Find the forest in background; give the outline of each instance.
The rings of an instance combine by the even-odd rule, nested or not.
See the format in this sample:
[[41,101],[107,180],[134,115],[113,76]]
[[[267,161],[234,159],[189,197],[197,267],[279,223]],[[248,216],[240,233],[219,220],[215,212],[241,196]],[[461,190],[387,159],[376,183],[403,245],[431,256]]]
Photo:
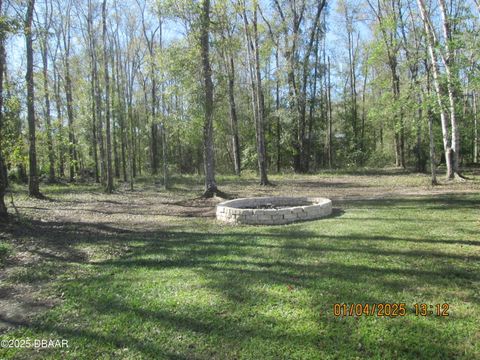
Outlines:
[[141,0],[50,0],[0,1],[1,20],[0,51],[0,213],[7,213],[3,200],[8,181],[28,181],[31,196],[41,196],[39,181],[100,181],[110,193],[117,182],[127,182],[133,190],[135,177],[145,174],[159,175],[166,186],[168,172],[205,174],[205,194],[216,193],[215,173],[240,173],[244,170],[258,170],[260,184],[268,184],[268,173],[290,171],[305,173],[335,168],[394,165],[430,173],[435,184],[437,167],[444,164],[447,178],[461,179],[460,167],[478,162],[479,33],[480,5],[476,0],[364,0],[340,0],[333,2],[310,0],[205,0],[201,1]]

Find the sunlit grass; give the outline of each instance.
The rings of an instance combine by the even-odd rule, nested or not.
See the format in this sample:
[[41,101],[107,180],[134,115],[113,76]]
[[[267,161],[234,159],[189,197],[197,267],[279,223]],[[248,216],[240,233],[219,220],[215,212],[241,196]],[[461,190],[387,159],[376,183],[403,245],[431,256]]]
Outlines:
[[[480,359],[480,194],[462,194],[366,200],[354,200],[335,203],[334,215],[326,219],[284,226],[249,227],[220,225],[212,218],[182,220],[182,226],[155,230],[150,229],[113,233],[100,233],[95,237],[80,228],[65,240],[78,251],[97,252],[88,261],[71,261],[66,272],[58,274],[50,291],[62,295],[62,303],[32,321],[31,325],[5,334],[2,338],[30,338],[69,339],[69,348],[52,350],[0,349],[0,358],[109,359],[352,359]],[[335,318],[333,310],[334,303],[406,303],[406,317],[351,316]],[[415,316],[414,303],[450,304],[449,317]],[[235,179],[223,176],[220,180],[225,184]],[[414,184],[417,180],[410,177],[403,184]],[[42,241],[48,240],[50,234],[39,234]],[[38,272],[42,279],[50,271]]]

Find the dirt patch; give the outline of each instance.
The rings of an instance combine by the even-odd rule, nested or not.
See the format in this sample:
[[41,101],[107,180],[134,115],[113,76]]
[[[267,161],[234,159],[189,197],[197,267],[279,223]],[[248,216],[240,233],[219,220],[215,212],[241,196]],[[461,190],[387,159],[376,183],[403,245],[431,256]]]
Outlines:
[[30,319],[38,314],[55,306],[60,300],[54,297],[49,298],[42,294],[42,286],[40,285],[16,284],[15,286],[6,286],[0,287],[0,335],[19,325],[27,324]]
[[22,246],[18,246],[19,251],[12,256],[8,258],[0,274],[0,306],[0,334],[7,331],[12,328],[22,324],[27,323],[30,318],[54,306],[60,300],[55,297],[50,297],[44,293],[46,283],[43,281],[35,281],[35,267],[43,260],[41,256],[32,252],[22,250]]

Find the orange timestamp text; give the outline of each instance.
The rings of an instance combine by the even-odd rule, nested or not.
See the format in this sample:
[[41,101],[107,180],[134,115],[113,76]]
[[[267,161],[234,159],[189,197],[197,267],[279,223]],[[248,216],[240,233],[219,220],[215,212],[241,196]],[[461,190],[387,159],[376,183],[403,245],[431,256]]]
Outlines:
[[417,303],[408,309],[406,303],[344,303],[335,303],[333,306],[333,315],[336,317],[342,317],[353,316],[357,317],[366,316],[389,317],[403,317],[410,313],[416,316],[436,316],[445,317],[449,316],[450,305],[448,303],[436,304]]

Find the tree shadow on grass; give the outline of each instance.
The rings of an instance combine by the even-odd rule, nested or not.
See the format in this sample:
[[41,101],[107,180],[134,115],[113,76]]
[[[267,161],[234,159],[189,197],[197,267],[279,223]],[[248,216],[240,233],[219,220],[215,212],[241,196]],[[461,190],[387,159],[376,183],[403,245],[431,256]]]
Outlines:
[[[136,357],[195,358],[302,358],[342,356],[368,358],[454,358],[471,334],[466,326],[455,327],[440,319],[427,319],[421,321],[413,316],[393,319],[378,319],[374,317],[336,319],[332,314],[333,303],[367,303],[404,302],[417,295],[415,287],[451,291],[458,285],[467,290],[463,301],[475,303],[474,292],[479,280],[474,264],[480,261],[479,256],[423,249],[422,244],[454,244],[479,246],[479,242],[457,239],[437,239],[432,237],[372,236],[367,233],[335,234],[322,234],[300,224],[292,227],[220,228],[215,232],[197,231],[180,231],[173,227],[147,231],[124,230],[112,225],[99,224],[43,222],[33,221],[14,230],[14,234],[22,238],[34,235],[39,248],[34,250],[67,270],[71,263],[85,264],[88,260],[90,270],[62,282],[68,304],[60,313],[23,322],[23,326],[48,334],[54,333],[81,345],[75,350],[86,358],[103,349],[113,352],[125,348],[131,349]],[[116,254],[110,258],[91,261],[82,250],[83,246],[108,247]],[[418,244],[418,248],[404,250],[402,243]],[[453,317],[450,321],[460,321],[468,325],[470,320]],[[378,246],[382,241],[393,245],[386,249]],[[212,302],[200,302],[204,296],[212,296]],[[190,297],[183,299],[176,295],[189,293]],[[52,358],[62,356],[52,352]],[[461,203],[468,208],[472,203]],[[98,346],[87,346],[90,341]],[[5,321],[16,322],[3,316]]]
[[340,205],[344,204],[360,208],[382,208],[386,207],[408,209],[418,209],[419,206],[433,210],[471,209],[479,210],[479,201],[478,197],[471,193],[449,194],[431,196],[425,196],[419,197],[405,196],[403,199],[397,196],[391,197],[364,199],[341,199],[333,201],[336,205]]
[[[201,275],[208,274],[207,287],[226,296],[230,302],[218,307],[212,307],[195,303],[182,303],[172,306],[164,303],[138,302],[132,297],[139,289],[133,290],[126,278],[113,294],[101,289],[109,289],[113,280],[110,276],[98,276],[79,279],[72,282],[69,287],[74,293],[67,292],[67,296],[76,296],[75,301],[78,312],[71,321],[86,314],[98,320],[86,326],[75,326],[71,323],[61,324],[54,317],[19,324],[44,333],[68,339],[76,352],[88,358],[88,348],[82,350],[82,346],[95,344],[104,353],[118,349],[127,349],[126,355],[130,355],[132,350],[143,357],[190,358],[230,358],[236,353],[245,357],[274,358],[283,358],[286,350],[291,355],[307,350],[302,358],[310,358],[308,354],[340,355],[389,358],[393,357],[440,358],[452,358],[460,347],[453,341],[436,320],[420,322],[405,318],[381,319],[379,323],[373,318],[358,318],[354,317],[336,318],[330,313],[335,296],[344,296],[343,292],[322,297],[318,290],[312,290],[308,299],[309,306],[319,311],[299,319],[264,314],[269,307],[281,306],[290,300],[288,295],[262,293],[258,287],[247,286],[252,279],[249,273],[243,273],[240,279],[226,270],[212,272],[207,268],[202,268]],[[386,301],[369,295],[364,291],[345,298],[345,302],[369,303],[380,303]],[[109,328],[118,317],[130,321],[115,326],[116,332],[105,331],[102,326]],[[298,331],[297,326],[303,321],[314,324],[310,330]],[[253,279],[269,287],[271,276]],[[430,334],[420,343],[413,340],[425,333]],[[381,333],[381,338],[375,333],[374,328]],[[94,291],[82,292],[90,287]]]

